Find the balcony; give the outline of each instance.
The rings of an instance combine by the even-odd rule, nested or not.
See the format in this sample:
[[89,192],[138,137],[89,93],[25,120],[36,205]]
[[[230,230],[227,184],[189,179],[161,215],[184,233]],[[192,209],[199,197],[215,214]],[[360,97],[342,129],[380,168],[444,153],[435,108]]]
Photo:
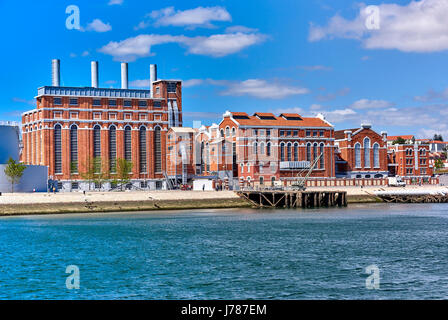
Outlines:
[[281,161],[280,164],[280,170],[285,170],[302,169],[306,169],[310,168],[310,161]]

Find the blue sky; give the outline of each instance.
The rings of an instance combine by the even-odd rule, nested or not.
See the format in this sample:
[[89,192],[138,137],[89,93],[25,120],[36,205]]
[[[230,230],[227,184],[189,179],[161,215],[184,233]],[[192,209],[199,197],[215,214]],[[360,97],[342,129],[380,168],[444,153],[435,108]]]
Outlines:
[[[99,60],[100,87],[120,87],[120,61],[128,61],[130,86],[143,89],[148,83],[150,63],[157,63],[159,78],[180,79],[184,81],[183,97],[184,125],[191,125],[194,119],[207,124],[218,121],[225,110],[253,112],[297,112],[307,117],[321,113],[339,129],[357,127],[362,122],[370,122],[377,131],[387,130],[390,135],[414,134],[420,137],[430,137],[436,132],[448,137],[448,0],[392,1],[371,1],[367,2],[318,0],[188,1],[91,0],[87,1],[0,1],[3,46],[0,55],[2,64],[0,107],[0,120],[18,120],[21,113],[32,108],[38,87],[51,84],[51,58],[61,59],[61,84],[67,86],[90,86],[90,61]],[[74,4],[80,9],[80,29],[68,29],[66,7]],[[379,19],[365,10],[367,5],[377,5]],[[374,24],[374,29],[365,27],[367,18]]]

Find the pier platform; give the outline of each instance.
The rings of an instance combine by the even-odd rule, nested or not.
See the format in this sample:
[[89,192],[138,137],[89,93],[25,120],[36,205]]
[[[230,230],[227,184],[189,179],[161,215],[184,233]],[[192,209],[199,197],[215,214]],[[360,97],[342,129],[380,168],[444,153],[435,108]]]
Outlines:
[[259,191],[253,190],[255,191],[238,191],[237,194],[257,208],[311,208],[343,206],[347,206],[347,191],[276,191]]

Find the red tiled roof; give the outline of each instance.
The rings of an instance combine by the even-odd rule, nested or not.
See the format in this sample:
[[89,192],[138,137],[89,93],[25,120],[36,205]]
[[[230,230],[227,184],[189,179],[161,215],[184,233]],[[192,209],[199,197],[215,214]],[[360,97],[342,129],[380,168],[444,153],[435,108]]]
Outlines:
[[335,136],[336,141],[337,140],[340,140],[345,138],[345,133],[343,132],[347,131],[351,131],[353,133],[358,130],[360,129],[358,128],[353,128],[355,129],[350,129],[338,130],[334,132]]
[[399,135],[397,136],[388,136],[387,139],[389,141],[393,141],[400,137],[404,139],[405,140],[410,140],[415,136],[411,135]]
[[301,118],[302,117],[298,114],[294,113],[283,113],[278,116],[282,117],[283,116],[287,118],[292,118],[297,117]]
[[332,127],[329,123],[317,117],[313,118],[300,118],[303,120],[287,120],[281,117],[274,116],[275,120],[268,120],[260,119],[255,116],[248,116],[243,112],[230,112],[233,116],[237,115],[238,116],[247,116],[248,119],[233,119],[241,125],[248,126],[253,126],[268,127],[272,126],[289,127]]
[[253,116],[257,116],[257,115],[261,117],[274,117],[276,116],[272,113],[262,113],[258,112],[253,114],[255,115]]

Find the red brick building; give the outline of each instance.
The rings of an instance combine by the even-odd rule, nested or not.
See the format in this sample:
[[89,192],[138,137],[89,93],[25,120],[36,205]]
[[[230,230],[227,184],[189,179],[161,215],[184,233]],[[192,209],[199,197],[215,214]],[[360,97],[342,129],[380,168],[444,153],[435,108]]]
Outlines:
[[389,146],[389,169],[391,174],[400,176],[411,179],[415,182],[420,181],[424,183],[433,175],[433,167],[430,163],[430,149],[429,144],[421,144],[416,143],[412,144],[397,144]]
[[362,124],[360,128],[341,130],[335,131],[335,142],[337,146],[336,159],[336,173],[338,177],[355,178],[362,178],[366,179],[373,178],[384,178],[388,176],[387,140],[387,132],[378,133],[371,129],[371,125],[366,124]]
[[[156,65],[151,65],[150,80],[150,88],[144,90],[128,89],[127,64],[122,64],[122,84],[121,89],[98,88],[98,62],[92,62],[92,87],[64,87],[59,85],[59,60],[53,60],[53,85],[39,88],[36,98],[36,108],[22,114],[23,148],[22,161],[27,164],[46,165],[49,169],[49,178],[58,182],[58,188],[67,191],[79,189],[90,189],[94,187],[91,182],[87,182],[85,176],[92,161],[100,159],[101,165],[95,168],[96,173],[108,173],[112,179],[117,173],[117,159],[125,159],[132,162],[131,185],[136,188],[162,189],[165,183],[164,172],[166,168],[165,154],[166,134],[169,127],[182,125],[182,89],[180,80],[157,80]],[[102,188],[108,189],[114,186],[107,182]]]
[[296,114],[283,114],[276,116],[271,113],[257,113],[250,115],[244,112],[226,112],[221,122],[217,125],[201,128],[197,135],[200,152],[196,164],[196,173],[209,176],[217,175],[219,179],[226,180],[242,186],[270,186],[276,181],[280,181],[284,185],[289,185],[296,181],[300,171],[309,167],[312,162],[322,153],[321,157],[312,173],[311,178],[335,178],[334,155],[334,127],[321,116],[313,118],[306,118]]
[[167,135],[166,152],[166,170],[168,178],[176,185],[180,183],[185,184],[195,175],[194,149],[195,137],[197,130],[186,127],[171,127],[168,131]]

